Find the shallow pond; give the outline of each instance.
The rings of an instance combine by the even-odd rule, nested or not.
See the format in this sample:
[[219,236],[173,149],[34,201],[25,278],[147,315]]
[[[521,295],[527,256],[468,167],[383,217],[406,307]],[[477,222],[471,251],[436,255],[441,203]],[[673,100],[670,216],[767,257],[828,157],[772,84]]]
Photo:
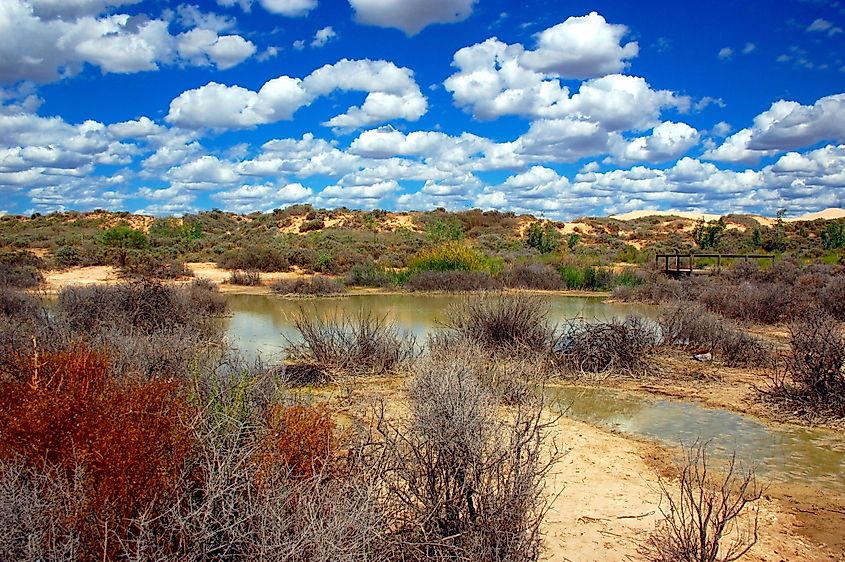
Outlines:
[[[466,298],[458,295],[374,294],[359,294],[340,297],[308,299],[287,299],[272,295],[233,295],[227,295],[227,302],[233,314],[227,325],[229,339],[246,357],[254,357],[258,352],[264,360],[273,361],[281,359],[287,339],[296,340],[298,334],[293,325],[293,317],[301,309],[307,313],[328,316],[339,314],[354,314],[360,310],[369,311],[379,317],[384,316],[393,321],[401,328],[415,334],[419,341],[423,341],[426,334],[436,329],[444,321],[447,307]],[[605,320],[635,314],[651,317],[656,313],[654,307],[621,303],[608,303],[604,298],[543,295],[543,299],[548,303],[551,322],[561,322],[568,319]]]
[[[759,473],[770,480],[816,482],[845,492],[845,439],[838,433],[830,431],[768,426],[748,416],[676,400],[659,399],[638,393],[596,388],[555,387],[547,390],[548,397],[562,406],[569,406],[566,416],[673,445],[689,444],[698,439],[711,441],[715,455],[723,459],[736,450],[737,458],[757,467]],[[294,300],[265,295],[228,295],[227,300],[233,313],[227,324],[229,339],[246,357],[260,356],[270,362],[282,359],[286,338],[297,340],[292,318],[300,309],[320,315],[347,314],[365,310],[392,320],[421,339],[443,321],[448,306],[464,298],[456,295],[387,295],[367,294],[305,300]],[[544,296],[550,308],[550,320],[557,322],[575,318],[606,320],[633,314],[654,318],[654,307],[611,303],[599,298]]]
[[845,441],[839,433],[834,431],[791,427],[769,426],[747,416],[720,409],[709,409],[696,404],[675,400],[655,398],[644,394],[610,389],[573,387],[549,387],[545,394],[557,407],[565,409],[568,417],[659,441],[671,446],[690,445],[697,439],[710,442],[715,458],[726,459],[735,451],[737,459],[757,468],[758,474],[773,481],[816,482],[845,491]]

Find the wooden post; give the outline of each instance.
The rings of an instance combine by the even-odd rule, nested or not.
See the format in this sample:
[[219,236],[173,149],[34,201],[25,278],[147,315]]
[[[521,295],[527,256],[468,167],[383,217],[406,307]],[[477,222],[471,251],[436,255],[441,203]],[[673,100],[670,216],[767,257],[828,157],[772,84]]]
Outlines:
[[692,253],[690,253],[689,258],[689,269],[690,275],[692,275],[693,269],[693,257]]
[[675,255],[676,263],[676,272],[680,273],[680,255],[678,254]]
[[716,268],[717,273],[720,273],[721,267],[721,254],[717,255],[717,270]]

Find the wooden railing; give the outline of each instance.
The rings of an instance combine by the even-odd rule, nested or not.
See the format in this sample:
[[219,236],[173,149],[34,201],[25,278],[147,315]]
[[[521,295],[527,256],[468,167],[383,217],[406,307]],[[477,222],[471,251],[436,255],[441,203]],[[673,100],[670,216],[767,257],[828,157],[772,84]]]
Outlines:
[[[661,260],[665,261],[662,270],[666,275],[672,276],[691,275],[695,272],[700,273],[710,273],[715,270],[696,270],[694,266],[695,260],[701,258],[713,258],[717,259],[715,272],[720,272],[723,259],[741,259],[745,261],[751,260],[770,259],[774,262],[775,256],[767,254],[717,254],[691,253],[687,254],[675,253],[673,254],[656,254],[655,259],[655,265],[657,269],[661,269]],[[687,261],[686,266],[682,267],[682,259]],[[673,269],[671,260],[675,260]]]

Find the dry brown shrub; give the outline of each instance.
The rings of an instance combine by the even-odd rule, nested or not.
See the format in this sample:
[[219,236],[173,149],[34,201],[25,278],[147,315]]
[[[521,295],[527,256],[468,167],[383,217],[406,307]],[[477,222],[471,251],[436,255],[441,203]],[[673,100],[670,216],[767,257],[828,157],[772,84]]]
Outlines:
[[661,479],[660,486],[662,494],[660,509],[663,519],[644,547],[644,553],[652,560],[660,562],[732,562],[743,557],[758,540],[758,502],[764,489],[757,481],[754,470],[739,465],[734,454],[724,470],[714,469],[707,450],[708,443],[697,442],[684,449],[684,459],[680,467],[677,487]]
[[294,316],[294,323],[302,338],[302,343],[287,342],[289,357],[296,361],[310,364],[322,371],[335,376],[356,375],[384,375],[399,372],[408,367],[417,356],[416,341],[413,335],[399,329],[395,323],[371,313],[362,311],[351,315],[337,315],[321,316],[317,314],[307,314],[303,308]]
[[845,418],[845,339],[839,321],[820,310],[810,310],[789,325],[791,350],[781,365],[777,366],[769,388],[763,391],[764,397],[780,404],[788,406],[789,410],[810,418]]
[[554,347],[561,366],[565,370],[578,375],[594,374],[615,374],[642,375],[646,373],[650,364],[650,356],[659,341],[655,327],[641,317],[631,316],[623,320],[612,319],[606,322],[570,322]]
[[189,413],[175,383],[164,381],[118,384],[112,379],[107,355],[77,345],[61,352],[17,354],[2,363],[0,394],[0,460],[22,462],[26,467],[71,481],[81,472],[83,493],[78,512],[65,524],[81,536],[81,558],[115,557],[119,550],[119,542],[104,540],[104,536],[123,537],[130,531],[127,521],[142,512],[158,509],[176,491],[185,461],[194,446],[191,431],[183,422]]
[[518,293],[512,294],[483,295],[468,298],[450,307],[447,311],[447,318],[443,325],[450,334],[468,341],[473,341],[486,348],[512,354],[546,352],[550,351],[554,338],[554,330],[548,319],[549,314],[548,305],[544,300],[537,296]]
[[407,424],[395,425],[382,418],[378,427],[383,441],[384,467],[380,475],[387,492],[382,505],[388,516],[388,532],[385,543],[386,559],[411,561],[436,560],[512,562],[536,561],[540,553],[540,526],[549,504],[543,493],[543,481],[558,456],[555,446],[546,442],[546,434],[553,421],[544,421],[542,401],[521,404],[513,408],[502,409],[496,395],[466,368],[476,360],[472,353],[456,353],[446,360],[428,360],[419,365],[408,389],[412,413]]
[[337,452],[339,442],[335,434],[335,425],[328,410],[323,406],[312,406],[300,405],[286,406],[277,405],[269,411],[267,422],[268,432],[257,454],[258,474],[268,473],[280,463],[290,478],[305,479],[322,473]]

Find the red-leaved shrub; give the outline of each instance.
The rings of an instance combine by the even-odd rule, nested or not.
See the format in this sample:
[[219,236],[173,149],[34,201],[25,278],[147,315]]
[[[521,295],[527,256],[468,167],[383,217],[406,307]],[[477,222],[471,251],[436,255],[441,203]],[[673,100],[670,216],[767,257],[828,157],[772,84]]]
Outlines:
[[127,521],[142,512],[155,513],[179,484],[183,466],[194,445],[191,429],[186,423],[188,407],[180,396],[176,383],[156,380],[131,383],[119,383],[111,377],[108,355],[77,345],[60,352],[19,354],[9,358],[0,367],[0,460],[12,460],[69,480],[82,473],[83,491],[78,514],[66,525],[80,534],[83,559],[119,556],[120,542],[131,530]]
[[259,474],[265,474],[279,465],[284,468],[289,476],[298,479],[309,478],[322,472],[337,451],[338,443],[335,434],[335,425],[327,408],[316,406],[295,405],[286,407],[277,406],[271,409],[267,420],[269,432],[259,454]]

